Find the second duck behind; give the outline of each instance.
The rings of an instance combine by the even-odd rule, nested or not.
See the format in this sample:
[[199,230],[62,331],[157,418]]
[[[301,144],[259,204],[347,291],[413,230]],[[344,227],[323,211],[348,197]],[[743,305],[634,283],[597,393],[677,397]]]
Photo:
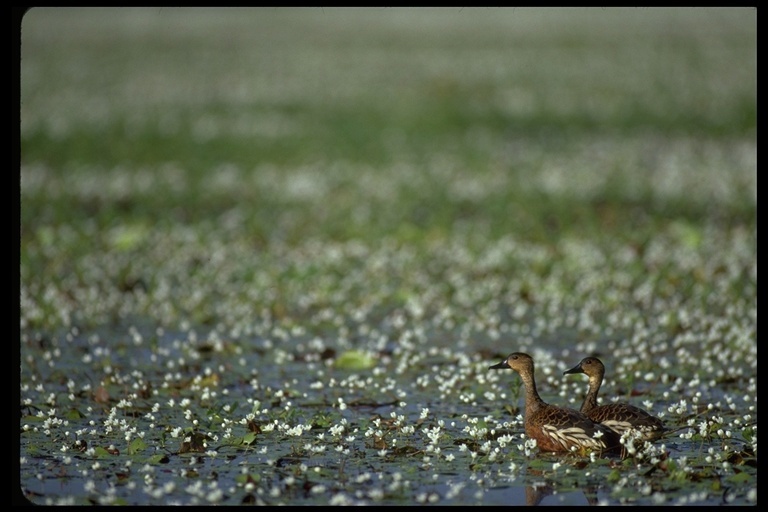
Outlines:
[[641,439],[648,441],[656,440],[664,434],[665,428],[662,420],[642,409],[627,403],[614,403],[598,405],[597,400],[598,392],[602,384],[605,372],[605,367],[601,360],[595,357],[586,357],[576,366],[564,372],[564,374],[585,373],[589,379],[589,388],[580,410],[593,421],[606,426],[621,435],[631,429],[640,432]]

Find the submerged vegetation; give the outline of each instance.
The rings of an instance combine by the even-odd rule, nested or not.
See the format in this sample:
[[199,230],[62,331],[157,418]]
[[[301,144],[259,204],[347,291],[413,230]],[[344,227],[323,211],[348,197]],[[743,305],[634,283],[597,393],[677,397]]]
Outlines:
[[[20,221],[20,492],[37,504],[520,504],[529,503],[674,505],[757,504],[756,222],[756,11],[742,9],[64,9],[32,9],[22,25]],[[515,350],[534,356],[539,392],[548,403],[579,408],[586,382],[561,375],[584,355],[598,355],[609,369],[600,391],[601,400],[630,402],[663,419],[670,432],[651,444],[630,439],[626,458],[542,454],[523,433],[520,380],[487,367]]]

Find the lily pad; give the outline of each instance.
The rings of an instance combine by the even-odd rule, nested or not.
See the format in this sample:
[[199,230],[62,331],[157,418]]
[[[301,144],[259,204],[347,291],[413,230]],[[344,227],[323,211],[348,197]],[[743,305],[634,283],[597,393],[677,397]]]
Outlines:
[[341,354],[335,361],[335,367],[340,369],[357,370],[361,370],[373,368],[378,363],[370,353],[357,350],[350,350]]

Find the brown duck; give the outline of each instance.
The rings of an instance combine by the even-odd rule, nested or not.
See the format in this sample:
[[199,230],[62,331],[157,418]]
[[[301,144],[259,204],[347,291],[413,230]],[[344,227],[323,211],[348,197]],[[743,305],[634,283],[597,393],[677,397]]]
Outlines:
[[549,452],[572,452],[583,453],[595,451],[600,454],[609,453],[621,453],[620,437],[612,430],[591,420],[584,414],[574,409],[560,407],[548,404],[542,400],[537,391],[534,376],[534,362],[531,356],[525,353],[516,352],[509,355],[504,361],[489,367],[489,369],[512,369],[519,374],[525,387],[525,401],[524,424],[525,432],[528,437],[536,440],[539,450]]
[[641,433],[641,439],[649,441],[656,440],[664,434],[666,430],[662,420],[642,409],[627,403],[614,403],[598,405],[597,400],[598,392],[602,384],[605,372],[604,364],[597,357],[586,357],[576,366],[564,372],[566,374],[584,373],[588,376],[589,388],[580,410],[593,421],[604,425],[620,435],[630,430],[635,430]]

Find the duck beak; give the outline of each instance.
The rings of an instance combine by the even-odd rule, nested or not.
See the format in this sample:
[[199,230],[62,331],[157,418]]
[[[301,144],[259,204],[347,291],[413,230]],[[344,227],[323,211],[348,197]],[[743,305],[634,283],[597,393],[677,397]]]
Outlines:
[[584,373],[580,362],[579,364],[572,368],[563,372],[564,375],[567,374]]
[[497,364],[490,366],[489,369],[505,369],[510,368],[506,360],[503,361]]

